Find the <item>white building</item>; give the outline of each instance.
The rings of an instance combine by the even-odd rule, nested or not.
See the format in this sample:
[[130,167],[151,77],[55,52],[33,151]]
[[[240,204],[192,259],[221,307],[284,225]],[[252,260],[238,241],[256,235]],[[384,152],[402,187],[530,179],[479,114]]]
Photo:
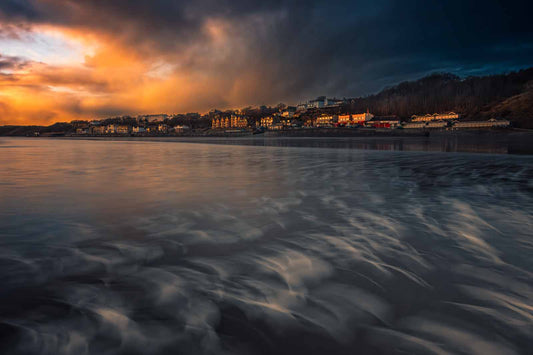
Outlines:
[[510,121],[506,120],[500,120],[490,119],[492,120],[484,121],[468,121],[456,122],[453,124],[453,128],[456,129],[483,128],[497,128],[509,127],[510,125]]
[[422,129],[426,127],[426,123],[424,122],[413,122],[411,123],[405,123],[403,126],[403,128],[408,129]]
[[455,120],[460,118],[460,115],[454,112],[450,112],[446,113],[438,113],[422,115],[413,115],[412,117],[412,121],[415,122],[427,122],[431,121],[448,120]]
[[135,126],[137,127],[133,127],[132,132],[135,133],[142,133],[146,132],[146,128],[144,127],[139,127]]
[[445,128],[448,124],[447,122],[441,121],[438,121],[434,122],[427,122],[426,125],[427,128]]
[[327,101],[326,97],[325,96],[321,96],[314,100],[309,101],[307,105],[307,108],[321,108],[325,106]]
[[332,98],[328,98],[325,96],[320,96],[313,100],[311,100],[306,103],[302,103],[297,106],[296,110],[299,111],[315,108],[319,108],[335,106],[339,105],[345,101],[341,99]]
[[190,127],[186,125],[177,125],[173,127],[173,130],[177,133],[185,132],[190,130]]

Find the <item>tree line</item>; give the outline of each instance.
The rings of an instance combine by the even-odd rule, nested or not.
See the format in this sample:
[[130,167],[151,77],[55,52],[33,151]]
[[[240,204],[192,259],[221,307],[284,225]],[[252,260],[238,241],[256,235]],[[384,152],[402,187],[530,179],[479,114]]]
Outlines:
[[377,94],[351,100],[346,106],[346,110],[352,113],[369,110],[376,115],[396,115],[403,119],[407,119],[413,115],[418,114],[453,111],[461,114],[466,119],[505,118],[518,121],[522,124],[533,126],[533,95],[533,68],[505,74],[462,78],[449,73],[436,73],[418,80],[403,82],[395,86],[383,90]]

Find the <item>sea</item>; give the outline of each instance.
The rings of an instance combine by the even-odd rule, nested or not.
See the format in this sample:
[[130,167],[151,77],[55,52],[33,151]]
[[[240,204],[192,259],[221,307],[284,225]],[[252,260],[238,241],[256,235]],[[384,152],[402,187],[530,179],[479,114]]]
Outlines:
[[0,354],[481,354],[533,354],[533,152],[527,149],[529,143],[465,140],[435,140],[425,137],[397,138],[89,139],[0,137]]

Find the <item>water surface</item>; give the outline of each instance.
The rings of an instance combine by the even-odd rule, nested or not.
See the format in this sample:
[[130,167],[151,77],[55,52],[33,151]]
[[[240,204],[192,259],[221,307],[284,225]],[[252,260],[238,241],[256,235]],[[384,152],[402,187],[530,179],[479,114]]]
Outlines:
[[525,354],[533,352],[533,156],[291,147],[204,144],[166,141],[113,141],[0,138],[0,353],[85,354],[390,354]]

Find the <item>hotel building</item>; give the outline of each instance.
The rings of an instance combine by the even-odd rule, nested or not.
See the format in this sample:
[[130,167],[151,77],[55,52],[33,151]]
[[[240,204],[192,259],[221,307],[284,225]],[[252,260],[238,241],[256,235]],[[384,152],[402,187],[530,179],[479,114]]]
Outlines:
[[337,124],[337,120],[336,116],[330,115],[326,115],[328,116],[321,116],[316,118],[316,126],[319,127],[326,127],[333,126],[336,122]]
[[410,118],[412,118],[412,122],[426,122],[430,121],[447,120],[456,120],[460,118],[460,115],[454,112],[448,112],[450,113],[434,114],[418,115],[414,115]]
[[510,125],[510,121],[506,120],[500,120],[490,119],[492,120],[484,121],[469,121],[455,122],[453,126],[454,130],[456,128],[462,128],[460,129],[469,128],[500,128],[509,127]]
[[212,121],[212,129],[216,129],[237,128],[246,128],[248,125],[247,119],[245,117],[238,115],[232,115],[229,117],[214,118]]

